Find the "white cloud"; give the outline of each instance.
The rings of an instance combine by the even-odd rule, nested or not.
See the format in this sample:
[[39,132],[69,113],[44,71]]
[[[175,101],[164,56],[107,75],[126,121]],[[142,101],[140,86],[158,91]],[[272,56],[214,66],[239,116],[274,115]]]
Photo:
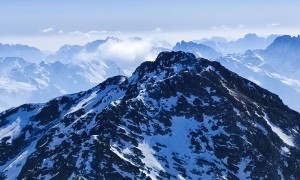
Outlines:
[[162,29],[159,27],[158,27],[154,29],[154,32],[162,32]]
[[101,31],[96,30],[92,30],[86,33],[91,34],[102,34],[109,33],[105,30],[101,30]]
[[152,47],[151,43],[149,42],[144,40],[140,41],[131,40],[119,41],[112,39],[113,40],[108,40],[108,42],[103,44],[98,47],[99,51],[104,59],[117,59],[120,61],[129,62],[133,62],[138,60],[141,58],[146,58],[150,52]]
[[83,36],[88,38],[91,37],[91,34],[87,33],[89,32],[76,31],[72,31],[67,33],[70,35],[75,36]]
[[49,28],[43,29],[42,32],[44,33],[48,33],[53,31],[55,29],[51,27]]
[[221,25],[219,26],[213,26],[212,29],[215,30],[229,30],[230,28],[226,25]]
[[121,34],[123,32],[121,31],[114,31],[110,33],[117,34]]
[[92,30],[84,32],[82,31],[72,31],[68,32],[69,35],[78,36],[83,36],[89,38],[94,35],[112,34],[119,34],[122,32],[120,31],[114,31],[98,30]]
[[281,24],[277,23],[269,23],[271,24],[267,24],[267,26],[272,27],[279,26]]
[[213,31],[214,30],[218,30],[218,27],[216,26],[212,26]]
[[65,33],[64,32],[63,30],[60,30],[56,33],[61,34]]
[[244,28],[245,27],[244,24],[240,24],[239,23],[238,28]]
[[83,35],[84,33],[80,31],[71,31],[67,33],[70,35]]
[[148,39],[142,39],[138,40],[132,39],[122,40],[111,38],[104,43],[99,46],[96,52],[91,52],[81,51],[76,57],[77,60],[87,60],[100,59],[106,61],[111,61],[113,62],[129,75],[139,64],[145,61],[153,61],[156,57],[160,51],[154,48],[156,47],[160,47],[163,43],[158,40]]

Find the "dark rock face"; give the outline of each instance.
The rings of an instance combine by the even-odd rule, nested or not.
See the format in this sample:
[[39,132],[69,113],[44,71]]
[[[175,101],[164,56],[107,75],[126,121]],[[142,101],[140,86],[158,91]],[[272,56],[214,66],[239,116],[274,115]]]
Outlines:
[[278,96],[231,72],[216,62],[196,58],[193,54],[181,52],[162,52],[154,62],[145,62],[138,67],[131,77],[116,76],[107,80],[91,90],[57,98],[45,104],[25,105],[18,108],[8,110],[0,114],[0,147],[1,151],[0,162],[1,177],[23,179],[49,178],[58,179],[135,179],[238,179],[298,179],[300,175],[300,162],[299,139],[300,114],[290,109],[282,103]]

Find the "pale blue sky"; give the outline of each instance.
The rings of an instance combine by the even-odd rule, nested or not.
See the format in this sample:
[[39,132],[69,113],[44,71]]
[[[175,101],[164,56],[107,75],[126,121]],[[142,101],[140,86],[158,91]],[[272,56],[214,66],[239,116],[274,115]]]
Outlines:
[[175,41],[176,37],[191,39],[198,39],[205,36],[218,36],[239,37],[248,32],[253,32],[264,35],[277,33],[286,34],[297,34],[300,24],[300,0],[184,0],[93,0],[10,0],[10,1],[0,1],[0,38],[8,42],[14,42],[18,39],[22,42],[36,42],[44,38],[45,40],[59,36],[65,35],[64,37],[68,44],[67,36],[75,35],[87,40],[107,36],[143,36],[154,33],[158,36]]

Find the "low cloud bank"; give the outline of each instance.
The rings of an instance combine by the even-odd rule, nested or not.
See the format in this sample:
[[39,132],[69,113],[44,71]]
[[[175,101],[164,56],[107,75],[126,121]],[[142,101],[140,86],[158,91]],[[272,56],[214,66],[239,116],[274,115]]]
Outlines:
[[74,58],[78,61],[83,61],[96,60],[96,59],[108,62],[112,62],[118,66],[124,71],[127,76],[141,63],[145,61],[153,61],[161,51],[170,49],[170,45],[166,42],[155,39],[148,39],[134,38],[123,40],[113,38],[109,38],[103,43],[99,45],[96,51],[92,52],[85,50],[80,51]]

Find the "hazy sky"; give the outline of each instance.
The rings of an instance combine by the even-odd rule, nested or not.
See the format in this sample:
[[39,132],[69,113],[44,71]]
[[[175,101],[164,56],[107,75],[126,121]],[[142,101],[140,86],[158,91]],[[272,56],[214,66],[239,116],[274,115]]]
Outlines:
[[92,40],[109,36],[114,36],[122,38],[133,36],[154,37],[165,39],[172,42],[182,39],[190,40],[213,36],[224,36],[230,38],[242,37],[245,33],[252,32],[262,35],[275,34],[288,34],[297,35],[300,28],[300,0],[294,0],[184,0],[91,0],[10,0],[0,2],[0,38],[2,43],[24,43],[39,47],[43,49],[49,49],[54,50],[61,45],[66,43],[81,44]]

